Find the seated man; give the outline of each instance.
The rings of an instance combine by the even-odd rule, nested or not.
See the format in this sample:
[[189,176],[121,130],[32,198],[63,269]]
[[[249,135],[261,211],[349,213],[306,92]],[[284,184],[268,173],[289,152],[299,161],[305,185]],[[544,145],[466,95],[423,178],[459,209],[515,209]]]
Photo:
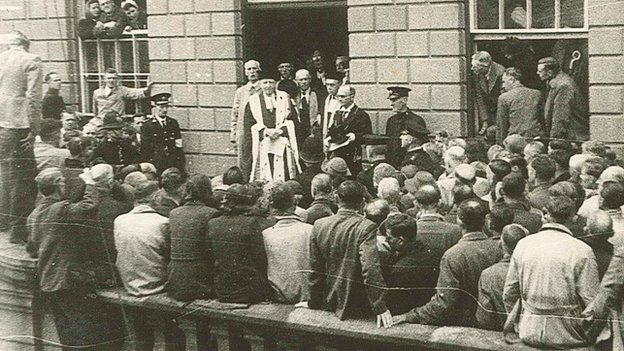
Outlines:
[[331,177],[326,174],[322,173],[314,176],[311,183],[311,193],[314,200],[307,210],[306,222],[313,225],[318,219],[330,216],[334,214],[334,204],[331,195],[333,190],[331,182]]
[[462,228],[463,235],[459,242],[445,253],[441,260],[438,280],[434,297],[425,305],[412,310],[396,317],[395,322],[400,323],[404,322],[435,325],[473,326],[476,324],[475,315],[477,304],[474,297],[478,296],[478,281],[482,271],[495,263],[499,246],[495,241],[491,240],[481,231],[485,222],[486,210],[482,203],[476,200],[466,200],[459,205],[458,220]]
[[40,130],[39,134],[42,141],[35,142],[34,147],[34,153],[38,171],[51,167],[55,167],[60,168],[64,166],[65,160],[71,156],[70,151],[66,149],[59,148],[61,137],[61,123],[59,120],[51,119],[43,119],[40,124]]
[[277,220],[276,224],[262,231],[267,258],[267,276],[272,289],[271,300],[282,303],[293,304],[309,300],[307,281],[307,273],[309,269],[309,243],[312,230],[312,225],[303,222],[301,218],[295,214],[294,194],[287,184],[279,184],[271,191],[271,205],[274,216]]
[[162,188],[156,193],[151,204],[152,208],[161,215],[168,217],[171,210],[180,206],[184,197],[184,192],[185,176],[176,168],[172,167],[165,170],[161,176],[161,184]]
[[[169,219],[155,212],[149,205],[152,198],[158,189],[158,184],[154,182],[145,182],[138,185],[134,197],[134,207],[129,213],[121,215],[114,220],[114,236],[117,253],[116,265],[122,282],[127,292],[131,295],[140,297],[147,296],[164,292],[168,274],[169,248]],[[136,349],[145,350],[151,350],[154,345],[154,333],[156,328],[163,328],[166,346],[176,349],[184,349],[185,339],[184,334],[172,319],[157,316],[144,310],[137,310],[133,317],[134,328],[138,345]]]
[[434,295],[437,278],[437,268],[439,261],[428,247],[417,239],[417,221],[406,214],[396,213],[389,216],[384,225],[388,244],[392,253],[382,259],[383,274],[389,288],[388,301],[388,306],[391,312],[397,314],[408,312],[415,304],[420,305],[425,304]]
[[502,245],[501,247],[503,256],[502,260],[483,271],[479,280],[479,287],[478,304],[475,317],[479,328],[502,331],[507,317],[503,300],[503,291],[509,266],[510,258],[518,242],[528,235],[528,231],[523,227],[517,224],[509,224],[503,228],[501,238]]
[[336,192],[339,203],[339,212],[335,215],[318,220],[314,225],[310,245],[310,253],[311,273],[308,278],[310,293],[309,308],[320,309],[336,313],[340,319],[363,317],[373,314],[377,316],[377,325],[386,327],[392,326],[392,316],[385,303],[385,289],[386,285],[381,272],[375,236],[377,225],[358,214],[364,203],[364,187],[355,181],[345,181],[337,188]]
[[594,254],[588,245],[573,237],[572,233],[567,227],[574,215],[574,204],[572,199],[562,196],[553,196],[547,206],[544,218],[546,222],[539,232],[529,236],[519,242],[511,258],[509,270],[506,279],[503,297],[506,311],[509,313],[506,331],[517,334],[515,338],[530,346],[544,348],[569,348],[587,346],[592,342],[583,331],[583,318],[578,318],[584,309],[592,302],[597,293],[599,285],[597,266]]

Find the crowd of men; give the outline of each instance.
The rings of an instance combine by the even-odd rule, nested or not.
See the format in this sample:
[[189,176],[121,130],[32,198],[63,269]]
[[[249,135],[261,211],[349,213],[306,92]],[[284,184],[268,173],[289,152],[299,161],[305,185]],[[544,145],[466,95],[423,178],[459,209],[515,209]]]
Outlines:
[[[403,323],[475,327],[503,331],[508,343],[522,342],[536,347],[567,348],[593,345],[622,350],[619,320],[623,284],[624,202],[624,170],[612,151],[600,141],[583,141],[581,131],[571,120],[583,112],[570,102],[561,110],[562,92],[570,83],[550,57],[541,61],[539,70],[550,85],[543,119],[524,113],[536,107],[526,99],[532,92],[507,95],[521,88],[518,69],[508,68],[502,76],[505,92],[499,98],[483,101],[489,112],[496,105],[496,122],[506,113],[509,128],[496,141],[486,138],[456,138],[443,131],[431,133],[422,118],[408,109],[409,87],[390,87],[388,98],[394,114],[388,121],[385,136],[374,136],[369,115],[355,104],[356,91],[339,72],[302,70],[283,69],[279,82],[262,74],[258,61],[244,63],[249,83],[237,90],[232,117],[232,141],[237,146],[239,164],[216,177],[185,172],[179,125],[168,114],[171,94],[150,94],[151,87],[131,90],[118,85],[115,70],[107,71],[103,86],[94,93],[95,115],[88,123],[61,108],[57,92],[48,92],[41,107],[42,68],[40,58],[28,52],[29,40],[19,32],[12,33],[8,49],[0,54],[0,110],[2,201],[2,224],[14,243],[25,243],[27,252],[37,259],[37,297],[53,316],[61,343],[70,347],[119,350],[123,345],[125,331],[119,310],[101,304],[92,292],[99,287],[123,286],[128,294],[140,297],[163,293],[176,300],[215,299],[225,304],[246,305],[267,301],[335,312],[338,319],[374,318],[381,328]],[[184,333],[173,318],[138,310],[129,315],[139,350],[153,350],[155,330],[162,329],[169,349],[185,349]],[[155,115],[148,120],[123,121],[124,100],[150,97]],[[491,76],[498,71],[486,52],[474,56],[473,71]],[[58,74],[46,75],[50,90],[59,89]],[[481,120],[485,134],[494,125],[489,117]],[[327,87],[325,91],[312,91],[315,78]],[[535,128],[534,121],[547,121],[544,128]],[[542,141],[531,138],[545,129]],[[566,133],[554,132],[560,125]]]
[[117,38],[126,33],[147,28],[147,18],[144,1],[141,6],[134,0],[125,0],[120,3],[116,0],[89,0],[85,2],[85,17],[79,21],[77,31],[78,35],[83,39],[93,39],[97,38],[104,39]]

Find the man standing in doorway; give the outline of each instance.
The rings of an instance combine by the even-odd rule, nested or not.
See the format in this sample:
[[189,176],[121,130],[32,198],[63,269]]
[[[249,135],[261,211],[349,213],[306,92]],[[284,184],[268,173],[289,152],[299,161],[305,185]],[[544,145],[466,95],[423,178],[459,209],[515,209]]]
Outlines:
[[325,84],[328,95],[319,109],[319,114],[320,118],[319,123],[322,129],[322,136],[324,141],[327,136],[328,129],[334,124],[334,116],[336,112],[340,107],[340,103],[336,95],[341,85],[342,81],[337,73],[327,73],[325,79]]
[[493,61],[489,53],[485,51],[480,51],[472,56],[471,69],[474,74],[473,82],[477,93],[474,106],[479,130],[479,134],[483,135],[489,126],[495,126],[496,122],[496,111],[499,97],[502,87],[502,77],[505,70],[503,66]]
[[388,149],[387,158],[388,162],[396,168],[399,168],[405,157],[406,149],[401,147],[400,137],[403,131],[411,130],[416,131],[425,131],[428,133],[424,119],[410,110],[407,105],[408,99],[408,94],[412,90],[406,87],[393,86],[386,89],[390,92],[388,98],[390,101],[394,115],[389,118],[386,124],[386,135],[391,138]]
[[539,90],[531,89],[526,87],[521,83],[522,75],[520,71],[513,67],[506,69],[502,79],[505,92],[501,94],[498,101],[496,127],[497,143],[502,145],[507,136],[513,134],[518,134],[524,137],[530,138],[539,136],[542,130],[541,122],[542,118],[541,93]]
[[544,109],[546,129],[551,138],[557,138],[573,140],[587,140],[589,136],[588,106],[586,98],[582,95],[579,88],[573,79],[567,74],[561,71],[559,63],[553,57],[547,57],[538,60],[538,74],[541,80],[548,83],[548,94]]
[[234,144],[237,150],[238,164],[246,178],[251,173],[251,155],[244,155],[244,135],[243,131],[245,110],[250,96],[262,90],[258,87],[259,73],[261,71],[260,62],[253,60],[249,60],[244,65],[245,74],[249,82],[236,90],[233,104],[230,124],[231,128],[230,135],[230,142]]
[[26,239],[26,219],[34,207],[37,193],[35,187],[36,165],[33,148],[35,136],[39,134],[42,100],[42,68],[40,56],[29,53],[30,40],[20,32],[16,31],[6,36],[8,49],[0,54],[0,123],[0,180],[2,185],[0,189],[0,230],[9,230],[11,243],[23,243]]
[[295,127],[297,140],[299,144],[298,146],[301,146],[303,142],[311,133],[311,125],[317,118],[319,109],[318,106],[318,100],[316,92],[312,90],[310,86],[311,80],[310,72],[304,69],[300,69],[296,73],[295,79],[300,91],[297,101],[299,114],[299,120]]
[[292,63],[288,62],[283,62],[278,65],[277,69],[279,73],[279,80],[276,84],[276,89],[280,91],[280,84],[284,81],[293,81],[293,76],[294,68]]

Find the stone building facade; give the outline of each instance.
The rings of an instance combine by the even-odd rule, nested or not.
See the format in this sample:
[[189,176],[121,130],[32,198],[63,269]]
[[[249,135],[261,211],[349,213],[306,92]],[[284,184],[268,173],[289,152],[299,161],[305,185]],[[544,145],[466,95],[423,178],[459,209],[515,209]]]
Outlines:
[[[311,1],[241,0],[148,0],[149,73],[157,91],[171,91],[175,107],[169,114],[177,119],[184,130],[184,145],[190,170],[200,170],[215,175],[235,163],[235,148],[229,143],[230,113],[235,89],[244,82],[242,66],[244,60],[252,58],[246,52],[245,20],[249,10],[258,6],[329,7],[346,9],[348,54],[351,58],[351,81],[357,90],[356,102],[371,115],[376,132],[383,133],[386,120],[390,115],[385,87],[392,85],[409,85],[412,89],[410,106],[425,118],[431,129],[445,129],[456,135],[470,135],[473,130],[469,78],[469,58],[475,47],[470,25],[471,0],[319,0]],[[575,35],[588,41],[588,58],[591,137],[618,146],[624,145],[624,69],[624,0],[585,0],[587,27]],[[54,70],[60,73],[65,82],[63,93],[67,102],[82,110],[84,102],[80,85],[80,52],[75,30],[77,19],[82,17],[82,0],[18,1],[0,0],[0,33],[14,28],[24,31],[33,41],[31,51],[43,56],[46,72]]]

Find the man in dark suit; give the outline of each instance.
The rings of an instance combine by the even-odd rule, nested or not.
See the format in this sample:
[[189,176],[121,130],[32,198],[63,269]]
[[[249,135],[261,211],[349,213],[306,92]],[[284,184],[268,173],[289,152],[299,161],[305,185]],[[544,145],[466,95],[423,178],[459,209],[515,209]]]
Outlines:
[[502,88],[502,77],[505,70],[503,66],[493,61],[489,53],[485,51],[480,51],[472,56],[471,70],[474,74],[473,82],[476,93],[474,108],[477,119],[479,134],[484,134],[488,126],[494,126],[496,123],[496,112],[498,103],[498,99]]
[[310,87],[311,79],[310,72],[304,69],[301,69],[296,72],[295,81],[299,89],[299,96],[294,97],[297,104],[299,118],[295,126],[296,136],[299,148],[301,147],[304,141],[311,133],[311,126],[316,121],[319,111],[319,100],[316,92]]
[[338,214],[315,221],[310,242],[310,267],[312,272],[309,276],[310,299],[307,304],[311,308],[335,312],[340,319],[362,317],[373,314],[377,316],[377,326],[391,327],[392,323],[392,316],[385,303],[385,284],[382,274],[376,244],[376,225],[356,212],[364,205],[363,187],[355,181],[345,181],[337,188],[336,192],[339,203]]
[[167,93],[160,93],[151,97],[152,104],[155,106],[155,112],[154,118],[144,123],[141,129],[141,152],[143,161],[151,163],[156,167],[159,173],[170,167],[175,167],[182,171],[185,169],[185,158],[182,147],[182,139],[180,129],[177,121],[168,116],[168,110],[170,106],[170,100],[171,94]]
[[417,123],[413,123],[400,132],[399,136],[400,148],[404,150],[404,157],[402,160],[401,165],[415,165],[419,171],[426,171],[432,174],[435,172],[436,166],[430,155],[423,149],[423,145],[427,142],[429,133],[429,132],[424,124]]
[[372,127],[371,120],[368,114],[357,106],[354,102],[356,91],[351,85],[343,85],[339,89],[337,94],[341,107],[335,114],[334,125],[328,130],[328,142],[329,146],[328,150],[332,157],[339,157],[345,160],[351,173],[358,174],[361,170],[361,146],[364,140],[364,135],[372,133]]
[[386,123],[385,135],[392,138],[388,146],[387,161],[396,168],[400,167],[406,153],[405,149],[401,148],[400,136],[402,132],[409,129],[413,130],[422,129],[426,129],[426,124],[422,117],[412,112],[407,105],[408,99],[408,95],[411,89],[404,87],[395,86],[387,88],[390,93],[388,98],[391,102],[392,109],[394,114],[390,117]]

